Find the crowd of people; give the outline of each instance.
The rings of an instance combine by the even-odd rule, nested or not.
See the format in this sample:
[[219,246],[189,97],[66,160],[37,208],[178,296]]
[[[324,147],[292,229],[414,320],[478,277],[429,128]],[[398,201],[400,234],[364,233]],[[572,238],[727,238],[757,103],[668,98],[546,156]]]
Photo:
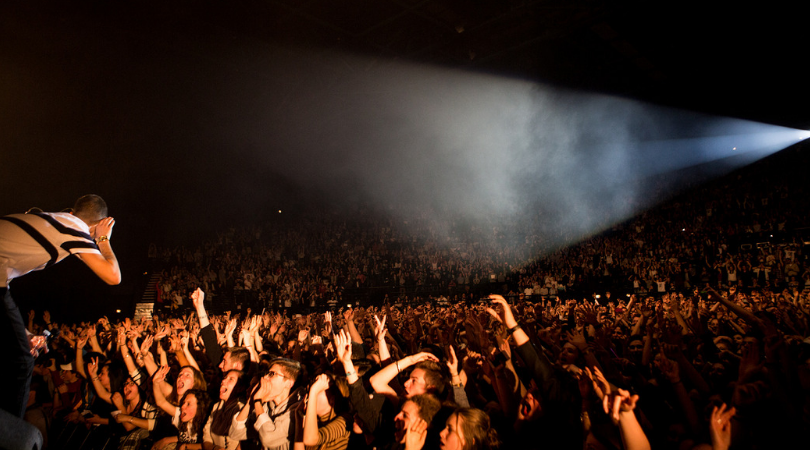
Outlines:
[[[809,209],[805,191],[794,183],[762,177],[755,182],[737,181],[729,191],[726,180],[695,191],[570,246],[571,237],[544,234],[539,223],[522,221],[522,228],[494,221],[487,227],[435,222],[416,216],[406,226],[368,214],[353,222],[331,215],[227,231],[198,246],[167,248],[150,246],[150,256],[162,265],[163,276],[158,285],[161,301],[176,307],[155,310],[152,316],[99,318],[68,325],[46,312],[29,311],[27,329],[34,336],[49,335],[48,352],[37,357],[25,419],[40,426],[50,448],[199,449],[533,449],[671,449],[782,448],[801,442],[810,424],[810,266],[802,226]],[[348,298],[354,292],[374,292],[359,305]],[[246,302],[234,301],[233,292],[250,293]],[[108,246],[111,224],[105,224],[103,240]]]
[[241,229],[231,228],[198,245],[167,247],[150,246],[150,255],[163,273],[157,287],[161,303],[180,306],[197,285],[221,301],[216,304],[234,310],[240,303],[257,308],[313,308],[364,301],[378,304],[387,297],[395,303],[423,303],[443,295],[459,302],[491,293],[551,297],[558,295],[579,297],[596,293],[651,295],[679,292],[708,283],[716,287],[734,284],[746,289],[800,289],[810,284],[806,256],[800,261],[802,244],[810,238],[810,229],[802,229],[810,212],[805,188],[779,176],[718,182],[693,191],[620,224],[603,224],[609,231],[582,240],[570,230],[547,229],[547,211],[513,221],[488,218],[472,223],[459,219],[437,220],[435,215],[416,214],[402,221],[389,214],[380,216],[368,210],[342,215],[320,213],[297,220],[294,224],[282,221]]
[[810,300],[806,291],[745,290],[736,286],[718,291],[708,285],[686,293],[624,299],[605,303],[559,299],[510,303],[497,294],[487,302],[442,306],[345,308],[338,311],[289,316],[282,313],[251,311],[214,315],[206,312],[203,292],[197,289],[189,299],[194,311],[181,317],[159,317],[110,323],[107,319],[70,326],[55,324],[47,313],[39,320],[31,314],[29,325],[36,334],[40,324],[61,333],[49,352],[37,360],[29,414],[47,412],[53,419],[49,434],[53,448],[213,448],[439,448],[443,449],[538,448],[730,448],[776,448],[798,442],[807,430],[810,381]]

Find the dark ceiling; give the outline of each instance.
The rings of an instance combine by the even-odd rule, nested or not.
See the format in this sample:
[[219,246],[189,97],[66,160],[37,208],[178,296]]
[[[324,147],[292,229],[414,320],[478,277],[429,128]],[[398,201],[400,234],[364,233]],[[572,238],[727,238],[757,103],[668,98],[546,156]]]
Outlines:
[[372,57],[376,65],[398,60],[410,60],[461,69],[492,72],[579,89],[620,95],[661,104],[803,128],[810,127],[805,105],[809,97],[805,88],[807,32],[805,6],[787,8],[762,4],[746,8],[729,2],[683,1],[644,2],[580,0],[244,0],[223,2],[171,2],[144,11],[144,18],[156,26],[205,29],[225,40],[254,39],[272,44],[307,46],[327,52],[348,51]]
[[16,26],[33,27],[72,24],[97,34],[100,28],[123,28],[136,39],[169,45],[191,34],[233,49],[247,42],[314,48],[325,53],[350,52],[373,58],[370,65],[409,60],[463,69],[492,72],[574,88],[620,95],[680,107],[798,127],[810,126],[805,106],[808,95],[805,87],[806,7],[758,6],[747,8],[725,2],[644,2],[584,0],[240,0],[232,1],[104,2],[4,2],[2,21]]

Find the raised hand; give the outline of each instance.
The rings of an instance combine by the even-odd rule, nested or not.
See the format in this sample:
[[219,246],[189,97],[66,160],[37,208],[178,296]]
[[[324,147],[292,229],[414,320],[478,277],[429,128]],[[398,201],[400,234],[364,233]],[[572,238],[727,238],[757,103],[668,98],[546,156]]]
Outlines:
[[458,369],[459,363],[455,351],[452,345],[448,347],[448,360],[446,364],[450,372],[451,376],[456,377],[459,373]]
[[328,375],[324,374],[320,374],[311,385],[309,393],[310,397],[311,398],[328,389],[330,381]]
[[192,291],[191,297],[194,307],[198,310],[204,307],[204,299],[205,295],[203,291],[198,287],[193,293]]
[[713,450],[726,450],[730,447],[731,441],[731,419],[736,413],[736,409],[733,407],[727,409],[727,405],[723,403],[720,408],[714,407],[711,415],[710,430]]
[[575,346],[581,351],[587,348],[588,344],[583,332],[579,330],[571,330],[566,332],[566,337],[569,342]]
[[632,397],[628,391],[620,389],[616,392],[603,398],[603,408],[605,413],[610,417],[614,424],[618,424],[621,418],[620,414],[630,412],[634,410],[639,397],[638,395],[632,395]]
[[225,332],[226,330],[226,334],[232,334],[236,328],[237,326],[237,318],[233,318],[227,321]]
[[587,366],[584,371],[588,377],[592,382],[594,392],[600,400],[602,400],[611,393],[611,389],[610,384],[606,379],[601,371],[598,367],[594,367],[593,373]]
[[141,344],[140,348],[140,352],[143,356],[150,352],[154,339],[152,335],[148,335]]
[[338,334],[335,335],[334,342],[338,358],[343,364],[351,363],[352,349],[350,336],[344,330],[340,330]]
[[164,381],[167,374],[169,370],[169,366],[161,366],[153,375],[153,382],[157,383],[160,382]]
[[345,321],[349,322],[353,321],[354,317],[354,311],[352,308],[348,308],[343,312],[343,316],[345,320]]
[[324,333],[328,333],[323,335],[328,337],[328,334],[332,333],[332,313],[327,311],[324,315]]
[[84,336],[80,338],[76,341],[76,345],[78,349],[81,349],[86,346],[88,339],[85,334],[85,336]]
[[155,335],[154,339],[158,341],[165,337],[169,334],[169,329],[168,325],[164,325],[160,331]]
[[381,322],[376,314],[373,317],[375,322],[374,333],[376,340],[378,341],[384,338],[387,332],[386,324],[387,316],[384,316]]
[[98,357],[93,357],[95,358],[91,358],[91,362],[87,365],[87,369],[89,376],[90,374],[91,379],[97,377],[98,369]]
[[580,309],[582,312],[585,323],[593,325],[597,327],[599,323],[596,309],[594,305],[586,303],[584,303]]
[[498,304],[502,307],[503,323],[509,328],[514,327],[517,323],[512,312],[511,308],[506,301],[501,295],[492,295],[488,296],[494,304]]
[[421,352],[410,356],[413,365],[414,364],[428,360],[433,361],[438,363],[439,359],[431,353],[427,352]]

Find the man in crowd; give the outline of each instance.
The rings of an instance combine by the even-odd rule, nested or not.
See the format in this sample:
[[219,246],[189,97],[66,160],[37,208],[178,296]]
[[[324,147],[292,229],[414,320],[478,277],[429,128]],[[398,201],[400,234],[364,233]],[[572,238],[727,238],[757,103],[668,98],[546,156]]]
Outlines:
[[107,205],[101,197],[91,194],[78,198],[71,213],[46,213],[14,214],[0,218],[0,269],[3,273],[0,283],[0,293],[3,297],[4,311],[0,316],[0,331],[2,338],[0,349],[0,358],[8,364],[8,370],[1,371],[0,377],[9,395],[0,396],[0,408],[20,417],[24,415],[34,363],[30,350],[24,322],[17,306],[11,295],[9,281],[33,271],[45,269],[71,255],[75,255],[105,282],[115,286],[121,282],[121,272],[110,242],[114,219],[107,216]]

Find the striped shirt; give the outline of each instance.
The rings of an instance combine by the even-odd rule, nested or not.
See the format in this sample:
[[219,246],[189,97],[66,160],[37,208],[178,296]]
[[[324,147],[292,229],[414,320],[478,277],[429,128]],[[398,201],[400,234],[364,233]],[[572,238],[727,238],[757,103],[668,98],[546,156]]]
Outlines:
[[38,213],[36,214],[16,214],[0,217],[0,287],[7,287],[10,281],[32,271],[41,270],[61,261],[69,255],[81,253],[90,253],[101,254],[91,235],[88,225],[76,216],[66,213]]
[[342,416],[336,416],[331,419],[323,417],[318,417],[318,431],[319,437],[318,444],[314,446],[306,446],[306,450],[345,450],[348,445],[350,433],[347,428],[346,419]]

